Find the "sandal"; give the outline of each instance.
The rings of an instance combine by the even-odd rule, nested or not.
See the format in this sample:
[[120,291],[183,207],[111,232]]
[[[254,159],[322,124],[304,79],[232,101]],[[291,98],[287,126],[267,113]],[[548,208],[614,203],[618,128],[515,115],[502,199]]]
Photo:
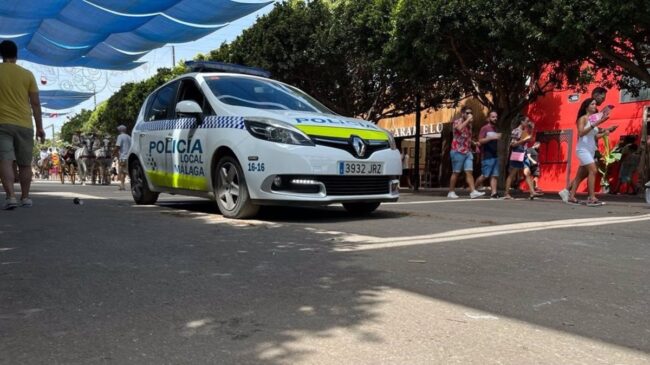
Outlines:
[[514,199],[511,195],[507,194],[509,195],[506,195],[502,198],[505,200],[512,200]]
[[592,207],[601,206],[605,205],[605,203],[600,201],[596,199],[593,200],[589,199],[588,201],[587,199],[586,205]]

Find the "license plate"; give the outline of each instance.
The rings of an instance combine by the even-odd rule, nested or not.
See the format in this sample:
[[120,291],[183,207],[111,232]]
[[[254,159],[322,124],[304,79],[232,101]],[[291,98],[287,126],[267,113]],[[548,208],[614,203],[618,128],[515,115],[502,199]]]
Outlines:
[[381,175],[383,172],[383,162],[368,162],[346,161],[338,161],[338,167],[339,175]]

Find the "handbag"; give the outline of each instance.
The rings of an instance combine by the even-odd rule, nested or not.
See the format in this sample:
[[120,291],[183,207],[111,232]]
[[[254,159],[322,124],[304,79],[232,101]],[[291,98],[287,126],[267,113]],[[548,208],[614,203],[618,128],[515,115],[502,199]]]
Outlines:
[[510,161],[523,162],[525,157],[525,152],[519,152],[513,151],[512,153],[511,151]]

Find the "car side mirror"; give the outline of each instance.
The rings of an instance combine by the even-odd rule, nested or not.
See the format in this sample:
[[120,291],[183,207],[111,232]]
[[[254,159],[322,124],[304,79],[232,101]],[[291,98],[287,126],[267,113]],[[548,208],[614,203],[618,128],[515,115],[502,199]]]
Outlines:
[[177,103],[175,110],[177,114],[181,114],[193,116],[195,117],[198,125],[202,124],[203,120],[203,113],[202,109],[196,101],[190,100],[185,100]]

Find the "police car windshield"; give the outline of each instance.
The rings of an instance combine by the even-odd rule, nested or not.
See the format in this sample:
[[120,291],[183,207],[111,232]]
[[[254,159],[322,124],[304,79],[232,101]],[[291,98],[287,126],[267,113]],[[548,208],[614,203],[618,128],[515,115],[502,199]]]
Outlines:
[[246,77],[228,76],[220,75],[205,77],[207,84],[218,100],[226,104],[238,106],[262,109],[316,112],[321,113],[334,114],[333,112],[316,100],[300,90],[296,88],[276,82],[265,80]]

